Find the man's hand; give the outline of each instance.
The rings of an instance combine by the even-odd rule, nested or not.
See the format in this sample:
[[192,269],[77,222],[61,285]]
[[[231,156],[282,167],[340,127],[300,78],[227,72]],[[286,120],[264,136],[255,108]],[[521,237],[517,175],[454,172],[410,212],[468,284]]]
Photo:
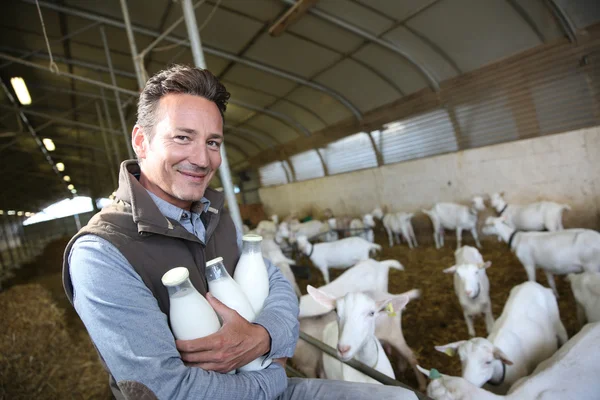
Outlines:
[[206,337],[192,340],[177,340],[176,345],[184,362],[189,366],[199,367],[205,370],[226,373],[247,364],[270,350],[270,343],[271,339],[266,329],[259,325],[249,323],[234,310],[226,306],[208,292],[206,298],[217,314],[221,317],[223,324],[219,331]]

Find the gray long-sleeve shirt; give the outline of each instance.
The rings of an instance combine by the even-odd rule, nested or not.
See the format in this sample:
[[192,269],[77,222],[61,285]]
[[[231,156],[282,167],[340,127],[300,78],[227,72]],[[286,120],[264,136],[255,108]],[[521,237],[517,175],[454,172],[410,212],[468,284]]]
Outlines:
[[[228,375],[185,366],[176,348],[174,338],[168,326],[167,316],[162,313],[155,298],[127,260],[112,244],[94,235],[85,235],[76,241],[69,256],[70,274],[74,290],[74,306],[103,358],[116,381],[135,381],[144,384],[160,399],[273,399],[288,386],[285,371],[277,362],[260,371]],[[271,348],[267,358],[292,357],[298,337],[298,302],[289,283],[278,270],[267,260],[270,291],[263,310],[254,322],[264,327],[271,336]],[[152,198],[165,216],[179,221],[189,231],[204,242],[205,230],[199,215],[176,207],[151,194]],[[238,245],[242,241],[238,233]]]

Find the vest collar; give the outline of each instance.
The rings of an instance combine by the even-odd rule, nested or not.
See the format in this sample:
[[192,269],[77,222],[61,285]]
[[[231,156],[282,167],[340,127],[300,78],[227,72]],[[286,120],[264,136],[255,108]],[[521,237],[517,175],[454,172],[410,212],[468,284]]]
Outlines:
[[[140,174],[141,170],[137,160],[126,160],[121,163],[119,179],[119,187],[116,193],[116,198],[131,205],[133,220],[138,226],[138,232],[145,232],[154,233],[185,238],[195,241],[200,241],[197,237],[191,234],[178,223],[165,217],[161,212],[145,189],[134,176]],[[210,202],[210,206],[207,213],[209,215],[206,230],[206,242],[208,240],[217,223],[219,215],[224,205],[224,198],[223,194],[207,187],[204,195]],[[192,204],[192,212],[202,213],[204,205],[199,201]]]

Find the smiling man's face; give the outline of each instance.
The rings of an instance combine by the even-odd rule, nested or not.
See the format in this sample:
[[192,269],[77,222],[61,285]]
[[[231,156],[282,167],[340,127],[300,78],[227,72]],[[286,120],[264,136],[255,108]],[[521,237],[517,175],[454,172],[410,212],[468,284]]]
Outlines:
[[186,94],[167,94],[159,100],[156,122],[151,135],[144,135],[140,127],[136,126],[133,131],[132,142],[140,161],[141,171],[140,183],[156,195],[172,204],[184,209],[190,209],[192,202],[202,199],[209,183],[221,163],[220,147],[223,141],[223,123],[221,115],[216,104],[202,97]]

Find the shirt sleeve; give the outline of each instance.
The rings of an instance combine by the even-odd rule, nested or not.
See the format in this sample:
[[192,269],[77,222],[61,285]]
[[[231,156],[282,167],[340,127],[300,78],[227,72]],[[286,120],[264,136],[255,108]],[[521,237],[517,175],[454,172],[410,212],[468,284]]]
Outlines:
[[[278,268],[272,264],[270,260],[264,258],[269,276],[269,294],[264,304],[263,309],[254,322],[264,327],[271,337],[271,348],[266,358],[273,358],[292,357],[294,353],[299,336],[299,323],[298,319],[299,309],[298,300],[291,285]],[[238,245],[241,250],[242,242],[242,233],[236,228]]]
[[174,338],[168,326],[166,315],[162,313],[155,298],[126,259],[111,243],[92,235],[86,235],[76,241],[69,256],[70,274],[74,290],[74,306],[111,373],[117,382],[129,381],[138,382],[149,388],[160,399],[273,399],[287,387],[287,379],[284,369],[275,362],[264,370],[230,375],[185,366],[177,350]]

